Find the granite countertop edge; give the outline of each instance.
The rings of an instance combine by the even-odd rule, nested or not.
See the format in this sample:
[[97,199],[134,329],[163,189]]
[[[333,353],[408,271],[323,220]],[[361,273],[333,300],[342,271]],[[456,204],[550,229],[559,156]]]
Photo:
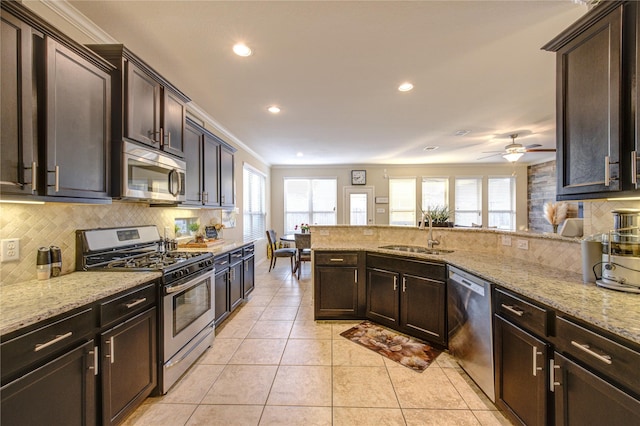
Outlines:
[[494,255],[462,250],[456,250],[451,254],[433,255],[401,252],[378,248],[393,243],[357,244],[359,245],[330,243],[326,245],[312,245],[313,250],[351,251],[356,250],[403,256],[403,257],[443,262],[458,267],[505,288],[546,305],[558,311],[599,327],[617,336],[640,345],[640,294],[635,294],[600,288],[593,283],[583,283],[582,275],[509,257],[498,257]]

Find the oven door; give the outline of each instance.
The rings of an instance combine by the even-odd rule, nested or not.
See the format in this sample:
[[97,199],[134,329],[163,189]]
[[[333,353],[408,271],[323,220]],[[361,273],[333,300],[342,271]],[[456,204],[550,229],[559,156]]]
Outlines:
[[124,142],[122,177],[122,197],[128,199],[135,199],[165,202],[179,202],[185,200],[185,174],[186,166],[184,161],[169,156],[160,152],[139,146],[128,142]]
[[167,361],[191,341],[197,335],[214,320],[214,295],[213,291],[215,270],[210,270],[203,274],[180,281],[164,288],[163,307],[163,361]]

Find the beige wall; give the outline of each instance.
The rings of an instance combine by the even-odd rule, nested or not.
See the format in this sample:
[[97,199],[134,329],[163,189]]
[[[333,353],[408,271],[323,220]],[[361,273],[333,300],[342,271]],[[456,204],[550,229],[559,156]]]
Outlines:
[[[323,177],[336,177],[338,182],[337,219],[337,224],[346,224],[346,219],[344,213],[344,199],[343,194],[344,188],[351,185],[350,175],[352,169],[367,170],[367,187],[374,187],[374,196],[388,196],[388,177],[417,177],[417,200],[419,205],[421,198],[420,182],[422,177],[447,177],[451,178],[450,206],[454,206],[453,177],[483,177],[485,182],[483,194],[483,211],[487,212],[486,178],[496,176],[510,176],[515,172],[516,180],[516,224],[519,231],[527,228],[527,165],[496,164],[484,165],[356,165],[315,167],[311,166],[288,167],[272,166],[271,219],[271,226],[279,233],[283,233],[284,221],[284,201],[283,182],[285,177],[300,177],[304,178]],[[375,225],[388,225],[388,204],[382,204],[374,206],[384,208],[385,213],[375,213]],[[483,221],[487,223],[486,216]]]

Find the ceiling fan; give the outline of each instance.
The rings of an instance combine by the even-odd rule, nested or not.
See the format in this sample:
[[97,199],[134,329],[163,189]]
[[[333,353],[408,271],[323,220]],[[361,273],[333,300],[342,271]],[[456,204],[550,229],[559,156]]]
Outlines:
[[510,135],[510,137],[512,140],[511,144],[506,145],[504,151],[496,151],[484,152],[487,153],[491,153],[492,154],[482,157],[478,158],[478,160],[488,158],[493,156],[502,155],[502,157],[511,162],[515,162],[522,157],[525,153],[532,152],[555,152],[556,149],[537,148],[543,145],[537,144],[532,144],[525,146],[519,143],[516,143],[515,141],[519,134],[515,133]]

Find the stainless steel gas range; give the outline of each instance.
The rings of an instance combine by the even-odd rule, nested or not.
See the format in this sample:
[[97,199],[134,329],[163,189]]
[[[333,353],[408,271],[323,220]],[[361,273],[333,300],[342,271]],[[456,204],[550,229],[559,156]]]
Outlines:
[[213,254],[205,252],[186,252],[165,250],[167,242],[161,238],[156,226],[137,226],[118,228],[104,228],[76,231],[76,270],[146,271],[155,270],[162,272],[159,290],[159,366],[159,391],[164,395],[169,389],[204,351],[214,342],[214,280],[215,272]]

